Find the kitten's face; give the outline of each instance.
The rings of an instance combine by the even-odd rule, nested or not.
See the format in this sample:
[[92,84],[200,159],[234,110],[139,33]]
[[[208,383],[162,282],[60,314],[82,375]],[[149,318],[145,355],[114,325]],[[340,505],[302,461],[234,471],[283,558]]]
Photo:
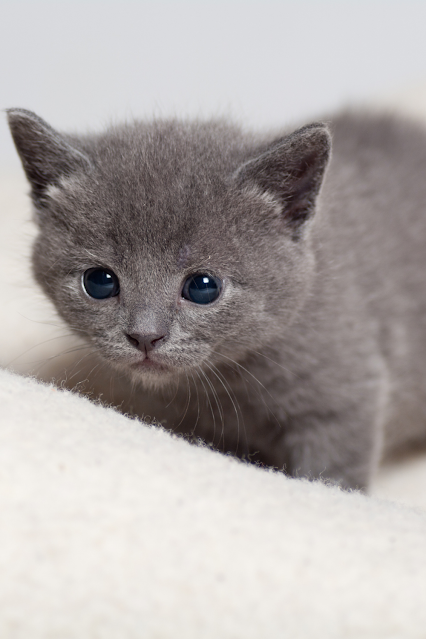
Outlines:
[[[284,217],[281,194],[262,185],[267,153],[263,153],[260,168],[247,160],[247,149],[239,133],[219,125],[160,123],[145,127],[138,125],[119,129],[99,138],[66,141],[76,152],[72,171],[68,168],[41,184],[39,165],[35,177],[23,162],[32,183],[40,232],[34,248],[33,261],[36,278],[68,324],[87,339],[113,365],[150,385],[161,385],[210,362],[237,360],[279,338],[301,305],[311,282],[312,263],[306,226],[313,209],[313,171],[307,188],[305,170],[294,199],[287,184],[287,200],[292,202],[292,216]],[[15,132],[14,138],[22,157],[28,158]],[[67,151],[54,149],[55,157]]]

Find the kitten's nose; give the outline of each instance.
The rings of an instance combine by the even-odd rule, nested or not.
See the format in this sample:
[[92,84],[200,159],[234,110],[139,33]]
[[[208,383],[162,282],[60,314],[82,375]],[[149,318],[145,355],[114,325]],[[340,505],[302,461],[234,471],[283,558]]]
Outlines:
[[156,334],[153,333],[149,334],[131,333],[133,334],[125,334],[130,343],[140,350],[148,352],[155,349],[157,347],[166,340],[166,335]]

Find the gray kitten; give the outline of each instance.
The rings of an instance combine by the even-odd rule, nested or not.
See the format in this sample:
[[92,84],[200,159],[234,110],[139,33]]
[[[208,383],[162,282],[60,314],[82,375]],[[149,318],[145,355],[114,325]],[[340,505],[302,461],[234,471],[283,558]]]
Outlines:
[[[383,451],[426,436],[426,133],[419,126],[390,117],[346,114],[335,118],[330,129],[319,122],[274,139],[250,135],[225,122],[152,121],[117,126],[99,135],[76,136],[59,134],[32,112],[13,108],[8,114],[11,131],[29,181],[39,233],[32,253],[35,277],[67,323],[117,369],[140,383],[139,392],[145,395],[147,410],[172,429],[201,437],[218,448],[298,476],[323,477],[347,487],[366,487]],[[330,162],[331,136],[334,156]]]

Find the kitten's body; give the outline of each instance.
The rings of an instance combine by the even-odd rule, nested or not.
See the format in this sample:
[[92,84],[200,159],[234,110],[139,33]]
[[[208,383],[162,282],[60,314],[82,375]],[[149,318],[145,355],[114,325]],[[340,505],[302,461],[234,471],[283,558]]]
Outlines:
[[[301,475],[330,478],[346,486],[365,487],[383,450],[426,436],[426,134],[420,127],[388,117],[346,114],[332,121],[333,154],[315,210],[315,202],[328,158],[328,133],[322,125],[310,126],[277,142],[254,138],[227,124],[162,122],[124,126],[100,136],[80,138],[60,137],[34,115],[17,110],[9,112],[12,131],[31,185],[41,231],[34,250],[35,275],[64,318],[98,347],[102,355],[145,386],[146,412],[171,428],[200,436],[219,448]],[[223,292],[218,300],[201,308],[180,297],[181,283],[193,273],[211,273],[223,280]],[[104,301],[90,299],[81,290],[81,275],[93,266],[114,270],[120,281],[120,295]],[[138,352],[126,337],[140,334],[162,336],[150,355],[155,364],[140,363]]]

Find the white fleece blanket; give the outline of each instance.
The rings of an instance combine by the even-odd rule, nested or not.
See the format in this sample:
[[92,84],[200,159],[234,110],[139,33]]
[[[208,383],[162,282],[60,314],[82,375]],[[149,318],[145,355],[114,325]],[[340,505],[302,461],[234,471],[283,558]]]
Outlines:
[[0,536],[0,637],[5,638],[124,638],[216,639],[235,638],[405,638],[426,637],[426,513],[406,507],[261,470],[175,438],[78,397],[1,371],[0,486],[1,529]]
[[[368,497],[262,470],[188,443],[73,394],[0,369],[0,639],[155,639],[322,638],[426,638],[426,456],[423,452],[382,468]],[[62,326],[29,277],[28,258],[32,232],[23,176],[0,173],[0,261],[3,301],[0,313],[0,364],[25,373],[33,370],[46,380],[70,366],[72,355],[47,360],[71,345]]]

